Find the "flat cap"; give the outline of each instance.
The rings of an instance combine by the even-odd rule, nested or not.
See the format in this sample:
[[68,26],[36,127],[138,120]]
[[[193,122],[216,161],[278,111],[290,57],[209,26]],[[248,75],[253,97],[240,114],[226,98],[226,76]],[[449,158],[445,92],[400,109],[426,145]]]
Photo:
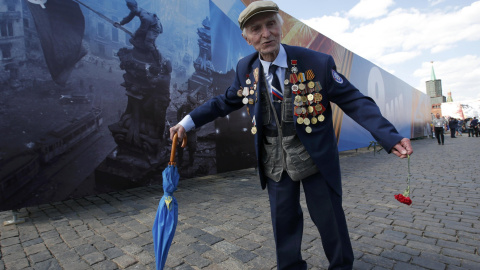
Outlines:
[[254,16],[260,13],[269,12],[273,12],[278,13],[279,11],[279,7],[274,2],[270,1],[255,1],[251,3],[240,13],[238,20],[241,29],[243,30],[245,23]]

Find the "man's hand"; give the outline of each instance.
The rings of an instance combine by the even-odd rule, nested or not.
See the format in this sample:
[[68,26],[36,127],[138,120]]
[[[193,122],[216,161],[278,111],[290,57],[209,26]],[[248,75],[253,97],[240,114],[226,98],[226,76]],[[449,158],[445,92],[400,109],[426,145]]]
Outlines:
[[410,140],[408,138],[404,138],[392,148],[392,153],[396,155],[401,158],[405,158],[413,153],[413,151]]
[[178,124],[170,128],[170,138],[172,141],[175,134],[176,133],[178,133],[178,142],[180,143],[182,142],[184,137],[186,136],[186,132],[185,128],[181,125]]

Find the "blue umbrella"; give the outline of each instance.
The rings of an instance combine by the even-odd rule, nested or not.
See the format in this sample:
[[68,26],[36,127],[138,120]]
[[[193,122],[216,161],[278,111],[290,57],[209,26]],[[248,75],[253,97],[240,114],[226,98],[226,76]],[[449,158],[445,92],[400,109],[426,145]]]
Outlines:
[[[173,192],[176,191],[179,179],[179,174],[175,161],[175,153],[177,142],[177,134],[175,134],[173,139],[170,160],[167,168],[162,172],[164,194],[160,200],[152,230],[157,270],[164,268],[170,246],[174,237],[178,219],[178,204],[175,197],[173,196]],[[186,137],[184,137],[181,148],[186,146]]]

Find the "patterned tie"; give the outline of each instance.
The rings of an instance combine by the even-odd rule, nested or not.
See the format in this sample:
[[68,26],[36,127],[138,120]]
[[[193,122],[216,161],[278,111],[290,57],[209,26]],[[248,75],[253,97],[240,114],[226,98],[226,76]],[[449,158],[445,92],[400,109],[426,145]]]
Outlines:
[[271,91],[273,101],[276,101],[276,103],[281,102],[283,99],[283,94],[278,76],[277,77],[276,71],[278,66],[271,64],[269,68],[269,73],[271,73],[273,75]]

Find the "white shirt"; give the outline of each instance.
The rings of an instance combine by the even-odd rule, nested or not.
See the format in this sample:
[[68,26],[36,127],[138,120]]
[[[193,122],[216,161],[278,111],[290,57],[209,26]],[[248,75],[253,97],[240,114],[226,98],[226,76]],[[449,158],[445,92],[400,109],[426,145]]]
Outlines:
[[[288,67],[286,51],[281,43],[279,53],[276,58],[273,62],[263,61],[265,60],[259,59],[263,67],[264,73],[267,83],[268,91],[271,92],[271,87],[273,75],[269,73],[269,68],[272,63],[278,66],[276,73],[280,81],[281,91],[284,92],[284,86],[283,82],[285,79],[285,71]],[[179,123],[187,132],[196,127],[190,115],[186,115]],[[260,59],[260,54],[259,57]]]

